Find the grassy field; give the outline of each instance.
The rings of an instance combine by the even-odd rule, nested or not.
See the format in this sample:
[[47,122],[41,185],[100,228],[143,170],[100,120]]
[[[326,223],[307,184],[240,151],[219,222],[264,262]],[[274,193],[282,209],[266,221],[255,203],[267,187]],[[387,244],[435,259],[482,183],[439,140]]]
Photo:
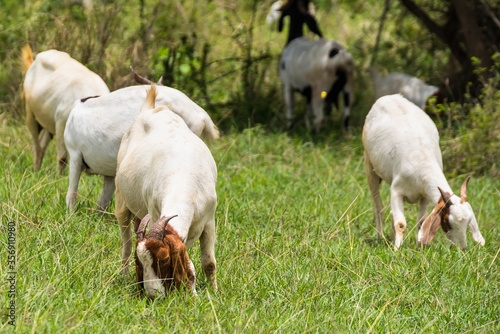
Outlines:
[[[112,213],[103,216],[94,210],[101,188],[99,177],[82,176],[77,209],[73,214],[66,209],[64,199],[68,183],[68,175],[57,176],[54,143],[50,147],[40,172],[33,172],[29,136],[23,124],[4,118],[0,131],[2,235],[7,235],[7,222],[17,223],[16,292],[16,332],[80,332],[84,333],[173,332],[243,332],[247,333],[278,332],[436,332],[440,333],[499,332],[500,296],[499,287],[500,215],[499,211],[500,181],[489,176],[472,176],[468,193],[486,243],[485,247],[478,246],[468,234],[468,249],[463,252],[447,243],[442,232],[425,248],[416,245],[416,207],[407,205],[408,230],[401,250],[395,252],[390,241],[389,192],[387,184],[383,188],[382,197],[386,209],[384,230],[388,240],[377,240],[371,201],[364,174],[363,152],[358,128],[349,139],[325,134],[316,139],[299,133],[270,133],[258,127],[227,134],[211,146],[218,168],[218,193],[216,258],[218,262],[218,292],[207,286],[200,266],[198,243],[189,252],[198,273],[198,298],[182,292],[151,301],[141,295],[134,281],[135,269],[124,280],[120,273],[120,237],[116,220]],[[13,330],[8,324],[7,265],[7,238],[1,237],[1,332]],[[449,180],[453,189],[457,192],[465,176]]]

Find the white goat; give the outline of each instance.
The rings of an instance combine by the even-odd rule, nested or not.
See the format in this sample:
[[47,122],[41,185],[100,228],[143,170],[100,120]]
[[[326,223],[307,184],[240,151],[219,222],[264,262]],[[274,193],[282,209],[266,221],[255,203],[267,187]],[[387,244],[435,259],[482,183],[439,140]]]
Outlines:
[[[461,198],[454,195],[444,175],[437,128],[425,112],[400,95],[388,95],[377,100],[367,115],[363,131],[363,142],[365,153],[365,164],[368,183],[373,199],[377,232],[382,237],[383,208],[379,191],[381,180],[385,181],[391,185],[391,209],[393,224],[393,236],[395,240],[395,250],[401,246],[406,225],[404,214],[403,201],[419,204],[417,223],[419,228],[418,241],[425,245],[431,241],[441,225],[448,239],[463,249],[467,247],[465,231],[468,224],[474,241],[484,245],[485,241],[478,228],[475,216],[470,205],[466,200],[466,190],[468,178],[461,187]],[[428,218],[422,223],[426,215],[429,202],[436,206]]]
[[[103,210],[109,205],[115,189],[115,180],[117,157],[121,139],[137,115],[146,95],[146,86],[141,85],[123,88],[98,98],[83,99],[76,102],[68,119],[64,136],[67,148],[70,154],[70,169],[69,186],[66,198],[66,202],[70,210],[74,210],[76,201],[79,179],[82,171],[92,174],[104,175],[103,191],[98,201],[98,209]],[[156,87],[158,94],[155,104],[167,106],[184,120],[193,133],[209,142],[219,138],[219,131],[205,110],[204,110],[180,91],[166,86]]]
[[[128,274],[128,264],[132,249],[131,216],[144,217],[140,225],[135,218],[135,230],[137,234],[136,260],[137,276],[139,283],[143,278],[143,284],[147,295],[153,297],[159,292],[165,292],[172,282],[178,288],[183,281],[194,291],[195,279],[194,267],[187,254],[187,250],[200,238],[202,267],[212,286],[216,289],[215,230],[216,190],[217,168],[209,149],[186,125],[183,119],[164,106],[154,109],[156,90],[153,84],[139,114],[123,137],[118,156],[118,164],[116,176],[116,209],[115,213],[120,225],[122,245],[122,263],[125,275]],[[151,218],[156,222],[150,230],[148,235],[144,236],[147,223]]]
[[77,61],[70,57],[67,53],[54,50],[46,51],[38,54],[34,61],[31,48],[27,45],[22,49],[21,60],[25,75],[22,95],[26,109],[26,123],[33,139],[34,169],[37,170],[41,167],[42,161],[48,145],[53,136],[56,135],[57,157],[59,170],[61,174],[66,164],[67,154],[63,136],[66,123],[72,107],[76,100],[84,97],[107,94],[109,90],[104,81],[96,74]]
[[348,127],[350,112],[350,107],[354,99],[354,62],[352,57],[342,44],[334,40],[327,40],[322,38],[318,40],[310,40],[302,36],[303,34],[302,27],[305,22],[311,30],[321,37],[323,37],[314,19],[307,11],[308,1],[300,0],[291,0],[281,8],[282,14],[279,23],[279,32],[283,27],[283,20],[285,16],[290,16],[290,24],[288,40],[280,59],[279,74],[283,84],[286,109],[287,124],[290,129],[293,125],[294,92],[299,92],[305,96],[309,106],[306,119],[306,127],[310,128],[309,117],[314,116],[313,126],[316,131],[320,131],[324,118],[325,103],[328,115],[331,111],[331,104],[335,103],[338,108],[338,94],[343,91],[344,104],[343,119],[344,131]]
[[430,97],[434,96],[438,97],[439,93],[439,88],[435,86],[429,85],[417,78],[406,74],[396,72],[390,73],[384,77],[381,76],[379,70],[374,66],[367,68],[372,78],[375,94],[375,100],[386,95],[398,94],[399,93],[422,109],[424,109]]

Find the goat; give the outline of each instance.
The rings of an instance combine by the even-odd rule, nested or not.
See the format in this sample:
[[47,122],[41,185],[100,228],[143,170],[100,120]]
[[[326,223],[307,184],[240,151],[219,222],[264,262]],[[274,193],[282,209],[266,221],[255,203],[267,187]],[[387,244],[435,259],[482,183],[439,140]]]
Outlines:
[[[90,174],[104,175],[103,191],[97,203],[99,211],[106,209],[110,202],[115,189],[116,162],[121,139],[139,112],[140,107],[146,96],[146,86],[132,86],[117,90],[101,97],[84,99],[75,102],[64,133],[67,148],[70,154],[70,169],[69,186],[66,198],[67,205],[72,211],[75,207],[79,180],[82,170]],[[219,138],[220,134],[207,112],[181,92],[170,87],[162,86],[156,88],[158,95],[156,99],[157,105],[165,105],[182,118],[192,132],[210,142]],[[139,76],[143,82],[150,81]]]
[[39,170],[48,145],[53,136],[56,136],[57,157],[59,173],[62,173],[66,165],[67,153],[63,135],[66,123],[72,107],[76,100],[88,96],[103,95],[109,93],[107,85],[99,76],[71,57],[67,53],[55,50],[46,51],[38,54],[34,60],[31,48],[27,45],[21,50],[21,64],[25,76],[22,95],[26,110],[26,123],[33,140],[34,170]]
[[[375,219],[378,235],[382,236],[383,208],[379,190],[382,179],[391,185],[392,234],[395,241],[394,249],[398,249],[403,241],[403,234],[406,228],[406,221],[404,215],[403,200],[412,203],[419,203],[417,222],[418,228],[418,241],[424,244],[431,242],[440,225],[450,241],[464,250],[467,246],[465,233],[467,224],[475,241],[484,246],[485,241],[479,230],[476,219],[466,195],[468,179],[461,186],[461,197],[454,195],[443,173],[443,167],[437,128],[428,115],[414,104],[400,95],[396,94],[382,97],[377,100],[367,115],[362,135],[367,179],[374,204]],[[430,201],[435,207],[431,214],[424,220]]]
[[344,104],[343,119],[344,131],[349,126],[350,107],[354,99],[354,62],[350,54],[340,42],[321,38],[317,40],[309,40],[303,36],[302,26],[305,22],[310,30],[322,38],[322,34],[313,16],[307,12],[309,0],[291,0],[281,8],[281,15],[278,29],[282,32],[284,16],[290,16],[289,33],[287,43],[280,57],[279,74],[283,85],[286,108],[286,116],[288,128],[293,127],[294,92],[299,92],[306,97],[308,108],[306,120],[306,127],[310,129],[310,117],[314,116],[313,126],[316,131],[320,131],[324,118],[324,109],[326,101],[327,116],[331,111],[331,104],[334,103],[338,108],[338,94],[343,91]]
[[375,94],[375,100],[385,95],[400,94],[422,109],[424,109],[428,103],[429,98],[434,97],[438,98],[438,100],[442,100],[442,97],[438,87],[429,85],[417,78],[406,74],[396,72],[390,73],[384,77],[381,76],[379,70],[375,67],[372,66],[367,69],[372,78]]
[[[134,226],[137,236],[136,259],[137,280],[143,279],[143,284],[146,294],[151,297],[168,290],[170,284],[179,287],[184,282],[195,293],[195,277],[194,267],[186,252],[199,238],[201,250],[201,263],[206,276],[214,289],[216,289],[215,230],[215,213],[217,201],[216,189],[217,171],[216,165],[209,149],[187,126],[183,120],[166,106],[155,107],[156,86],[152,84],[138,115],[123,137],[118,154],[116,180],[116,206],[115,213],[121,229],[121,249],[123,273],[128,276],[128,264],[132,249],[131,216],[134,215]],[[155,222],[145,236],[145,228],[151,218]]]

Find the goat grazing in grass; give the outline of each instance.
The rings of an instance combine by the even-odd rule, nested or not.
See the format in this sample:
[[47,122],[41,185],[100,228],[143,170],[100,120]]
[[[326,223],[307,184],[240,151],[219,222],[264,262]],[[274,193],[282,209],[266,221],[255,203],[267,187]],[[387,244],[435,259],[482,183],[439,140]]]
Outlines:
[[64,129],[72,107],[76,100],[89,96],[103,95],[109,93],[109,89],[103,80],[96,74],[77,61],[70,57],[67,53],[54,50],[46,51],[38,54],[34,60],[30,46],[24,46],[21,53],[21,62],[25,76],[22,94],[26,110],[26,123],[33,139],[34,169],[39,170],[48,145],[53,136],[56,136],[57,157],[59,172],[62,173],[66,164],[67,152],[64,140]]
[[[153,298],[156,294],[166,292],[170,286],[180,287],[184,282],[195,293],[195,276],[194,267],[186,252],[199,238],[200,242],[202,267],[212,287],[216,289],[215,230],[215,214],[217,199],[216,190],[217,168],[210,151],[203,141],[192,132],[181,118],[166,106],[155,107],[156,86],[152,85],[142,106],[139,114],[123,137],[118,154],[116,178],[116,206],[115,213],[120,226],[122,246],[121,251],[124,274],[128,275],[128,265],[132,247],[131,219],[132,215],[136,216],[134,229],[137,235],[136,258],[137,279],[143,285],[147,295]],[[145,229],[150,219],[155,222],[146,236]]]
[[[82,171],[92,174],[104,175],[103,191],[97,203],[100,210],[106,209],[110,202],[115,189],[115,178],[117,157],[121,139],[139,112],[140,107],[146,96],[146,86],[140,85],[123,88],[98,98],[83,99],[76,102],[67,123],[64,135],[67,147],[70,154],[70,169],[69,186],[66,198],[66,202],[71,211],[75,209],[79,179]],[[180,91],[166,86],[156,87],[158,93],[155,104],[167,106],[184,120],[193,133],[209,142],[219,138],[219,131],[205,110],[204,110]],[[141,82],[151,82],[139,76],[134,72],[136,79]]]
[[282,53],[279,65],[279,73],[284,89],[287,125],[290,129],[293,125],[294,92],[299,92],[306,97],[308,108],[306,123],[307,128],[311,128],[309,118],[314,116],[313,126],[316,131],[320,130],[325,116],[324,111],[326,102],[327,116],[331,111],[332,102],[338,107],[338,96],[342,91],[344,99],[343,124],[345,131],[349,125],[350,107],[354,99],[354,62],[350,54],[340,42],[325,39],[311,40],[303,37],[303,23],[307,24],[310,30],[320,37],[323,37],[314,18],[307,11],[309,0],[291,0],[281,7],[281,16],[279,20],[279,31],[282,31],[284,17],[290,16],[289,32],[287,44]]
[[[379,98],[368,113],[363,130],[363,140],[367,180],[373,198],[377,233],[382,237],[383,208],[379,191],[381,180],[385,181],[391,185],[391,198],[392,228],[396,250],[401,246],[406,225],[404,214],[403,201],[420,204],[417,220],[418,228],[418,241],[425,245],[431,241],[440,226],[450,241],[463,249],[467,247],[466,236],[467,224],[474,240],[484,246],[485,241],[479,230],[475,216],[470,205],[467,201],[467,189],[468,177],[461,187],[461,197],[454,195],[444,175],[437,128],[428,115],[414,104],[398,94]],[[436,207],[424,222],[430,201]]]
[[367,69],[372,78],[375,94],[375,100],[383,96],[395,94],[400,94],[419,107],[424,110],[428,102],[429,98],[434,97],[443,100],[438,87],[429,85],[417,78],[406,74],[396,72],[390,73],[384,77],[381,76],[379,70],[373,66]]

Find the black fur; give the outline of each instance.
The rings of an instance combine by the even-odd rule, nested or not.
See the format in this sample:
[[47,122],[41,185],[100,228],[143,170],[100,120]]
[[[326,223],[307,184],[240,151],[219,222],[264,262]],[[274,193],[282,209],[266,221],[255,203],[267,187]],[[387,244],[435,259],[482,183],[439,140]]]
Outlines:
[[314,17],[310,15],[308,11],[309,0],[289,0],[286,4],[282,6],[280,10],[281,14],[278,24],[278,29],[280,33],[283,28],[283,20],[285,16],[290,16],[289,33],[287,43],[288,45],[292,40],[303,36],[303,24],[305,23],[311,31],[320,37],[324,37],[323,36]]
[[[337,108],[338,108],[338,96],[343,89],[347,82],[347,75],[344,69],[339,68],[336,73],[337,77],[337,79],[333,84],[328,93],[325,99],[326,104],[327,103],[334,103]],[[347,98],[347,100],[348,101],[344,100],[345,105],[349,105],[349,98]],[[346,95],[345,93],[344,95],[344,99],[345,99]]]
[[91,96],[83,98],[80,100],[82,103],[86,102],[88,99],[95,98],[99,97],[99,95],[95,96]]
[[302,89],[295,89],[294,91],[298,92],[306,98],[307,104],[308,104],[311,102],[312,98],[312,91],[311,86],[307,86]]
[[331,49],[329,53],[329,58],[333,58],[334,57],[339,53],[340,49],[335,47]]

